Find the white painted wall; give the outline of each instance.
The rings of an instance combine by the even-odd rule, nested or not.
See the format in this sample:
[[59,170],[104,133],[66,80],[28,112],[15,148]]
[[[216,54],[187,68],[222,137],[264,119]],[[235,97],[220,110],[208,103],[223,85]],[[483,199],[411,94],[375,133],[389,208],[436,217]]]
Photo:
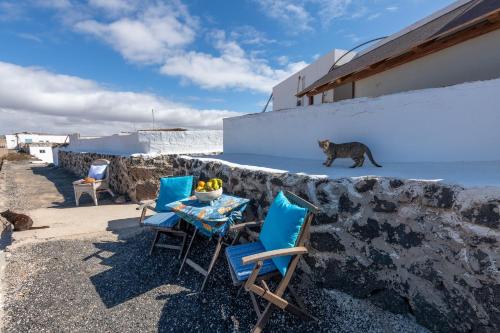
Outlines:
[[[299,91],[305,88],[328,73],[328,71],[333,64],[346,52],[346,50],[334,49],[325,55],[319,58],[314,62],[291,76],[280,83],[273,88],[273,111],[296,108],[297,99],[296,95],[299,76],[304,77],[303,83],[302,80],[299,87]],[[353,52],[345,56],[338,64],[339,65],[346,63],[354,57],[355,53]],[[315,97],[314,104],[321,104],[321,95]],[[302,97],[302,106],[307,105],[308,102],[306,97]]]
[[80,152],[92,152],[119,155],[144,154],[193,154],[221,152],[223,135],[221,130],[202,130],[198,131],[141,131],[129,134],[118,134],[110,136],[87,138],[74,134],[70,136],[70,143],[64,150]]
[[67,141],[67,135],[50,135],[31,133],[20,133],[14,134],[6,135],[7,147],[9,149],[17,149],[20,144],[31,143],[63,143]]
[[41,147],[35,146],[30,146],[29,149],[29,154],[47,163],[53,163],[53,155],[52,146],[46,146]]
[[325,159],[316,140],[328,138],[338,143],[354,141],[361,141],[370,147],[377,161],[384,162],[418,162],[485,161],[500,161],[500,79],[468,83],[449,87],[428,89],[395,94],[374,98],[364,98],[284,111],[253,114],[237,117],[224,119],[224,154],[255,154],[313,159]]
[[364,79],[355,82],[355,97],[375,97],[393,93],[428,88],[448,86],[465,82],[500,78],[500,29],[448,48]]

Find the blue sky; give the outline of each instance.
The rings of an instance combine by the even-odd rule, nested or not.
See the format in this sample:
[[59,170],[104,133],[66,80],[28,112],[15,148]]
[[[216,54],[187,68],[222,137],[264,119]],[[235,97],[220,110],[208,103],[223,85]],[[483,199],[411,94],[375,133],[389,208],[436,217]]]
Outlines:
[[222,118],[240,113],[258,112],[269,95],[272,86],[333,48],[347,49],[366,40],[393,33],[451,3],[443,0],[295,0],[230,0],[152,1],[126,0],[30,0],[0,0],[0,120],[0,133],[28,130],[59,132],[80,132],[84,134],[102,134],[150,127],[151,109],[155,109],[157,118],[162,127],[220,128]]

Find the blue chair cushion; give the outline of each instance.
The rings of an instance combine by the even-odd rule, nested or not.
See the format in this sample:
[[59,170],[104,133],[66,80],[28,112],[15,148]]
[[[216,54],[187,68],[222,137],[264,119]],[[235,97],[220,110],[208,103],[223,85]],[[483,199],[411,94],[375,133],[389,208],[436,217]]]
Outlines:
[[[307,209],[301,207],[291,203],[282,192],[279,192],[272,204],[268,212],[263,225],[259,238],[266,251],[294,247],[303,224]],[[286,274],[287,268],[291,258],[290,256],[281,256],[283,257],[271,258],[282,275]]]
[[146,226],[161,228],[172,228],[180,221],[180,217],[173,212],[162,212],[151,216],[145,219],[143,223]]
[[171,210],[165,206],[169,203],[183,199],[188,197],[191,195],[193,184],[193,176],[183,176],[181,177],[166,177],[160,179],[160,188],[158,198],[156,204],[156,210],[159,212],[165,212]]
[[[250,275],[255,265],[255,263],[248,264],[244,265],[242,263],[242,258],[246,256],[264,252],[266,251],[264,247],[261,242],[257,241],[257,242],[242,244],[238,245],[230,246],[226,248],[226,256],[233,272],[238,281],[246,281]],[[264,261],[263,266],[260,271],[258,275],[263,275],[271,272],[277,269],[275,265],[272,260],[269,259]]]

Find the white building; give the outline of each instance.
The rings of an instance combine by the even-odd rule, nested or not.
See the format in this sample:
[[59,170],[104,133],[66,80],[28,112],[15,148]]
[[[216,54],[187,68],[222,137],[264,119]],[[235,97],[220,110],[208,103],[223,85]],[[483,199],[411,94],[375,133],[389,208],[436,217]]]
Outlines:
[[78,134],[74,134],[70,135],[70,144],[59,150],[64,150],[78,152],[90,152],[121,155],[144,154],[201,154],[218,153],[222,152],[223,144],[223,135],[221,130],[141,130],[133,133],[122,133],[109,136],[95,137],[82,137]]
[[[273,89],[273,111],[276,111],[295,108],[299,106],[311,105],[313,103],[304,97],[298,98],[295,95],[328,73],[332,65],[336,63],[336,67],[349,61],[355,56],[354,51],[344,56],[347,50],[334,49],[311,64],[294,74],[277,85]],[[322,103],[320,100],[333,102],[335,100],[339,100],[352,97],[351,92],[338,90],[334,95],[332,90],[323,96],[315,96],[314,104]]]
[[37,143],[56,143],[61,144],[69,141],[68,135],[57,135],[37,133],[24,132],[18,133],[5,135],[6,139],[7,149],[19,149],[22,145],[26,144]]
[[[324,155],[318,146],[317,139],[328,139],[337,143],[359,141],[368,145],[379,163],[446,163],[500,161],[500,133],[498,129],[500,96],[500,1],[480,0],[460,0],[358,54],[349,61],[328,71],[326,63],[321,66],[327,72],[296,94],[299,73],[275,87],[274,112],[259,113],[224,119],[224,154],[248,154],[312,160],[324,160]],[[352,95],[338,102],[339,91],[350,91]],[[301,106],[297,106],[297,101],[304,101]]]
[[28,144],[29,148],[29,154],[42,161],[46,163],[53,163],[54,161],[53,157],[52,144],[48,143],[36,143],[34,144]]

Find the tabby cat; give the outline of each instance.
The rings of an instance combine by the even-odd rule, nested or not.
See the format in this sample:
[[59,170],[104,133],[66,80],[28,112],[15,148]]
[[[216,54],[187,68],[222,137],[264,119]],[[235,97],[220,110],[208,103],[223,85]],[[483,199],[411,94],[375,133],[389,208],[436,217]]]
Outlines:
[[39,229],[48,228],[48,226],[33,227],[33,221],[29,216],[24,214],[16,213],[8,209],[8,210],[5,211],[0,213],[1,217],[2,216],[13,225],[14,231],[23,231],[33,229]]
[[330,167],[336,158],[350,158],[355,162],[350,168],[360,167],[363,165],[365,157],[364,156],[366,152],[366,154],[373,165],[377,167],[381,167],[381,165],[377,164],[373,158],[372,154],[370,150],[367,146],[362,143],[358,142],[353,142],[340,144],[336,144],[327,140],[319,140],[318,142],[319,146],[327,156],[327,160],[322,164],[328,167]]

